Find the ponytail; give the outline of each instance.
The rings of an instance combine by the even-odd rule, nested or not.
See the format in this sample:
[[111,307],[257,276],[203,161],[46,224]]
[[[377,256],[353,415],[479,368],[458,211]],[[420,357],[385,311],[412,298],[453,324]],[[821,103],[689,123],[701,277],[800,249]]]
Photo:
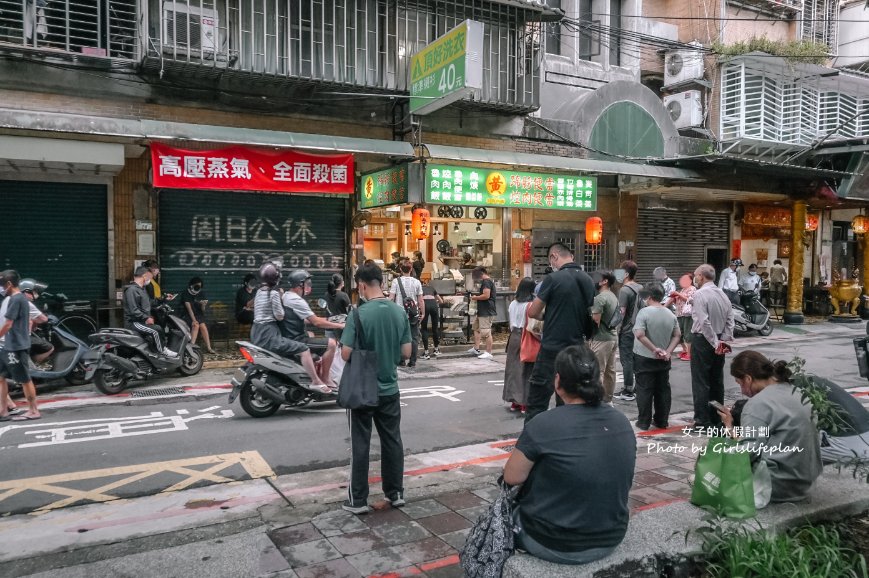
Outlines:
[[777,381],[783,383],[790,382],[792,376],[792,372],[789,368],[787,362],[780,360],[774,363],[773,375]]
[[329,283],[327,287],[328,294],[333,298],[336,294],[338,289],[344,282],[343,277],[339,274],[333,274]]
[[599,406],[604,398],[604,389],[601,382],[599,365],[593,352],[587,346],[575,345],[562,350],[555,359],[555,371],[559,377],[559,385],[566,392],[572,396],[580,398],[589,406]]

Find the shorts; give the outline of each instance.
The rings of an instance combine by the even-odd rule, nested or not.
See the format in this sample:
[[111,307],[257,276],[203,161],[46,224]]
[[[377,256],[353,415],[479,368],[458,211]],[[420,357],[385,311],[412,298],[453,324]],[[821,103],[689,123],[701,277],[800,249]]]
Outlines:
[[679,327],[682,334],[682,338],[685,343],[692,343],[693,333],[692,335],[691,330],[693,323],[693,318],[689,316],[681,316],[677,318]]
[[18,351],[0,350],[0,377],[8,378],[20,384],[26,383],[31,381],[29,370],[29,350]]
[[494,318],[493,316],[476,316],[473,321],[472,329],[476,332],[478,330],[482,338],[486,338],[490,335]]
[[46,353],[52,350],[53,348],[52,344],[47,340],[35,334],[31,334],[31,343],[30,354],[37,355]]

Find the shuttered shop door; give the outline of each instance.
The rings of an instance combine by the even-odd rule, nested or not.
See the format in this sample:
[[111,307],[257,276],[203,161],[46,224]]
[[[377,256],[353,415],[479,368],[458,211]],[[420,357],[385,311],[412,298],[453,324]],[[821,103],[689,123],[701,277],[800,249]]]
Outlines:
[[87,300],[106,299],[108,291],[108,251],[107,188],[101,185],[35,182],[0,181],[0,270],[10,268],[17,270],[24,277],[31,277],[49,284],[51,293],[63,293],[71,300]]
[[344,272],[346,257],[346,198],[280,194],[261,194],[212,191],[163,190],[159,198],[159,259],[161,267],[161,286],[165,292],[179,293],[186,289],[189,280],[196,275],[202,278],[210,306],[227,307],[231,317],[235,292],[247,272],[256,272],[264,260],[278,258],[283,260],[285,273],[292,268],[304,268],[313,275],[313,298],[319,298],[324,293],[331,274]]
[[706,249],[712,247],[728,248],[729,243],[730,217],[729,213],[697,212],[686,212],[652,209],[639,209],[637,246],[635,256],[639,268],[638,279],[644,282],[651,280],[654,268],[660,266],[665,267],[670,277],[675,280],[683,274],[691,272],[706,261]]

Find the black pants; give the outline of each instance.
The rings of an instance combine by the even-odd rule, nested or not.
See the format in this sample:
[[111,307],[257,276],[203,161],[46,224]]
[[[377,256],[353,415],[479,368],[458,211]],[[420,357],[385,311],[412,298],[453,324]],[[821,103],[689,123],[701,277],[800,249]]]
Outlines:
[[636,379],[636,399],[638,410],[637,425],[646,428],[653,424],[659,427],[667,427],[671,404],[671,389],[669,381],[669,374],[672,362],[659,359],[653,359],[634,354],[634,368]]
[[438,307],[426,307],[424,316],[421,323],[422,338],[422,342],[424,350],[428,350],[429,333],[428,326],[431,325],[431,331],[434,347],[438,349],[440,340],[439,329],[440,316]]
[[634,392],[634,376],[633,349],[635,337],[632,329],[620,333],[618,337],[618,346],[620,362],[623,369],[623,390],[627,392]]
[[727,296],[730,299],[731,303],[736,305],[741,306],[738,291],[730,290],[722,290]]
[[412,366],[416,364],[418,356],[418,352],[420,341],[420,327],[421,321],[417,320],[417,323],[410,323],[411,339],[411,343],[412,347],[411,352],[411,356],[407,364]]
[[707,427],[720,426],[721,421],[716,410],[708,404],[713,400],[723,404],[724,398],[724,374],[725,356],[715,354],[714,348],[702,334],[694,333],[691,351],[691,370],[695,425]]
[[[526,412],[525,423],[529,422],[533,417],[542,412],[548,410],[550,400],[554,392],[554,383],[555,371],[554,364],[559,350],[548,350],[541,348],[536,359],[529,381],[528,401]],[[556,394],[556,406],[563,405],[563,400]]]
[[379,405],[375,408],[363,410],[347,410],[351,439],[351,481],[349,491],[349,499],[354,506],[366,505],[369,492],[368,479],[372,422],[378,433],[381,444],[381,466],[382,488],[387,498],[392,498],[398,492],[403,492],[403,479],[404,457],[403,445],[400,433],[400,394],[379,397]]

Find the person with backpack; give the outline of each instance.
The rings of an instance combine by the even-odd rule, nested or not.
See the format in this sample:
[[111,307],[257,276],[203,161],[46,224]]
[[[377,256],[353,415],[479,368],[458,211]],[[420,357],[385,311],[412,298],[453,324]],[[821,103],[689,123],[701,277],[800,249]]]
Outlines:
[[633,328],[637,313],[643,305],[638,296],[643,287],[634,280],[639,266],[633,261],[629,260],[622,263],[621,267],[625,272],[623,285],[619,292],[619,304],[622,317],[618,337],[618,347],[620,360],[623,370],[623,378],[624,384],[623,389],[613,398],[625,401],[632,401],[636,399],[634,391],[634,370],[633,365],[634,335]]
[[[393,280],[390,290],[390,297],[394,302],[403,307],[407,314],[410,325],[412,346],[410,359],[406,362],[406,367],[415,367],[417,359],[419,345],[421,338],[421,330],[420,326],[421,312],[425,310],[422,286],[419,280],[412,276],[413,268],[410,258],[404,257],[399,260],[399,268],[401,276]],[[405,362],[401,362],[401,366],[405,366]]]
[[615,357],[618,341],[617,330],[621,320],[621,310],[619,306],[619,300],[611,289],[616,282],[614,274],[610,271],[601,271],[593,274],[592,278],[596,285],[598,292],[594,299],[591,309],[592,320],[595,324],[594,334],[589,344],[590,348],[594,353],[601,371],[601,378],[604,388],[603,403],[611,405],[615,389],[616,374],[615,363]]

